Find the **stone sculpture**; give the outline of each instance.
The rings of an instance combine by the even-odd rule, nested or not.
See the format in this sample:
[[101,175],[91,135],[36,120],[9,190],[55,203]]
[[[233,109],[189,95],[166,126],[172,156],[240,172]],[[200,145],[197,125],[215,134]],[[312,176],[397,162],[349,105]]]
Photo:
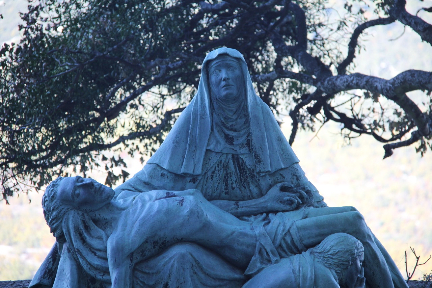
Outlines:
[[[364,248],[360,241],[350,235],[343,233],[336,233],[327,237],[317,246],[309,249],[305,252],[282,259],[279,263],[270,266],[264,269],[244,285],[243,288],[251,288],[258,287],[262,288],[305,287],[323,288],[338,287],[359,288],[364,287],[365,281],[362,264],[364,260]],[[280,273],[280,271],[285,271],[285,273]]]
[[[237,267],[246,268],[253,257],[267,258],[268,251],[263,251],[262,243],[267,240],[259,230],[254,230],[250,222],[240,220],[228,213],[219,209],[206,200],[198,190],[173,191],[155,190],[145,193],[137,193],[126,200],[120,201],[113,199],[114,190],[91,179],[84,179],[80,177],[59,178],[48,186],[43,198],[44,216],[58,242],[61,255],[52,287],[146,287],[154,285],[148,283],[149,259],[174,245],[178,245],[174,255],[183,249],[189,249],[192,255],[204,257],[199,265],[206,266],[218,264],[222,266],[206,273],[215,275],[199,275],[207,279],[202,283],[192,281],[193,287],[204,287],[211,283],[226,287],[239,287],[245,279],[242,272]],[[342,279],[356,283],[363,278],[360,270],[355,270],[353,279],[345,277],[351,260],[363,253],[363,247],[360,242],[350,235],[338,233],[327,237],[320,245],[301,254],[292,256],[266,268],[246,284],[247,287],[263,287],[263,279],[270,273],[283,284],[289,283],[289,287],[314,287],[314,279],[324,287],[339,287],[337,283]],[[188,242],[197,244],[215,252],[234,266],[228,266],[216,255],[191,244],[185,248],[179,245]],[[295,273],[286,273],[288,268],[298,268],[298,262],[304,266]],[[313,261],[314,257],[321,260],[319,265]],[[178,286],[181,279],[177,279],[174,287]],[[294,279],[302,281],[295,284]]]
[[[258,277],[267,271],[286,274],[281,265],[313,249],[329,236],[341,232],[349,234],[359,240],[364,247],[364,276],[369,287],[407,287],[399,271],[389,255],[367,226],[361,214],[354,207],[327,207],[317,190],[307,179],[268,106],[255,94],[245,61],[238,51],[227,48],[220,48],[208,54],[202,65],[202,72],[197,94],[181,115],[164,142],[139,173],[115,189],[114,198],[109,202],[123,212],[109,215],[131,213],[128,217],[120,216],[115,228],[106,228],[114,222],[101,214],[102,208],[86,213],[97,220],[92,227],[102,229],[106,235],[92,235],[98,239],[107,241],[106,246],[101,246],[101,257],[107,260],[108,266],[102,266],[104,278],[99,280],[106,284],[111,278],[114,288],[117,280],[127,283],[141,283],[136,287],[161,287],[167,283],[190,283],[190,287],[223,286],[240,287],[248,278]],[[195,190],[193,198],[207,213],[213,210],[215,218],[206,223],[213,227],[222,219],[228,219],[226,225],[250,225],[249,234],[236,238],[239,244],[216,247],[204,242],[212,239],[190,239],[184,235],[175,239],[175,233],[165,228],[165,222],[142,222],[143,217],[150,219],[160,213],[156,207],[150,215],[142,203],[140,207],[133,199],[161,197],[174,206],[172,199]],[[56,236],[61,257],[54,248],[30,286],[45,282],[49,288],[53,285],[53,278],[45,277],[71,260],[69,242]],[[142,255],[136,244],[141,244],[153,237],[160,238],[159,230],[165,231],[165,237],[171,238],[157,256]],[[180,260],[170,261],[170,278],[147,263],[156,263],[179,253],[183,248],[187,251]],[[133,271],[122,271],[119,260],[128,258]],[[124,251],[110,252],[109,247],[121,247],[122,240],[136,243],[124,245]],[[218,270],[209,268],[209,262],[220,263]],[[176,267],[195,267],[192,274]],[[232,248],[245,249],[252,244],[254,251],[243,252]],[[227,234],[228,239],[239,232],[234,230]],[[141,280],[130,280],[136,275],[142,275]],[[242,254],[242,261],[231,257]],[[130,235],[136,235],[137,239],[126,239]],[[80,262],[83,269],[89,275],[86,266]],[[117,232],[124,228],[128,235]],[[141,254],[135,259],[130,254]],[[88,267],[100,267],[90,263]],[[53,233],[57,231],[50,223]],[[82,225],[84,230],[91,226]],[[226,254],[225,249],[232,249]]]

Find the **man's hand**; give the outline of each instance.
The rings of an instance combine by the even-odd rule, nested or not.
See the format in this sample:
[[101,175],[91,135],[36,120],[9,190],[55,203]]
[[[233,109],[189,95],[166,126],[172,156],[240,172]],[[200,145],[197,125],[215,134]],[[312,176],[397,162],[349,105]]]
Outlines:
[[283,182],[275,185],[262,197],[243,201],[221,200],[212,200],[211,203],[223,210],[237,217],[255,215],[272,212],[283,212],[292,211],[304,206],[310,206],[311,198],[299,187],[292,187],[288,182]]
[[262,197],[268,206],[270,211],[278,212],[291,211],[295,210],[303,206],[308,202],[308,198],[307,194],[303,191],[295,188],[291,186],[287,182],[283,182],[275,185],[270,189],[266,195]]

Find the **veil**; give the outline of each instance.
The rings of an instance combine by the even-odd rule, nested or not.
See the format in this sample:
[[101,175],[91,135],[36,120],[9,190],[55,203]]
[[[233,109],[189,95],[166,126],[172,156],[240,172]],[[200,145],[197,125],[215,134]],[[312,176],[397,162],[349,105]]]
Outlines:
[[203,61],[201,77],[197,93],[191,102],[182,113],[163,143],[147,163],[153,163],[175,174],[190,175],[201,175],[204,155],[211,139],[213,115],[211,110],[209,81],[207,72],[209,63],[220,55],[227,55],[239,60],[244,78],[247,106],[250,128],[250,149],[254,157],[257,173],[262,174],[268,174],[290,166],[299,161],[283,134],[270,109],[255,93],[245,60],[238,50],[223,47],[210,52]]

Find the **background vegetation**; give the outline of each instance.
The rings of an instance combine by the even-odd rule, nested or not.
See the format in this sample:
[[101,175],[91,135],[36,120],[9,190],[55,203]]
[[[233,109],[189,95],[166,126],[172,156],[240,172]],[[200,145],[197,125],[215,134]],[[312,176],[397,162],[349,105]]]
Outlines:
[[[128,171],[114,167],[127,168],[121,158],[110,155],[113,150],[125,151],[139,160],[155,151],[179,114],[189,102],[197,88],[202,60],[209,51],[222,46],[234,47],[244,55],[258,94],[280,120],[287,114],[292,120],[292,129],[288,138],[292,145],[299,130],[313,131],[328,123],[340,123],[342,136],[348,142],[361,135],[372,137],[384,148],[383,157],[390,157],[396,148],[411,146],[422,154],[432,147],[432,107],[431,103],[432,77],[430,67],[420,70],[410,66],[387,79],[381,74],[374,75],[356,70],[357,57],[361,52],[367,36],[374,28],[404,25],[428,46],[432,45],[432,25],[426,22],[432,8],[419,1],[412,11],[405,0],[353,0],[341,1],[319,0],[211,0],[205,1],[183,0],[63,0],[28,0],[28,12],[22,15],[22,37],[18,43],[4,45],[0,50],[0,112],[0,192],[5,199],[26,189],[26,184],[41,188],[55,177],[72,172],[85,176],[91,169],[104,165],[106,173],[105,184],[111,186],[128,177]],[[412,45],[417,57],[425,61],[427,54]],[[367,61],[372,68],[382,64],[372,62],[370,57]],[[421,97],[410,97],[411,91],[417,91]],[[387,41],[386,47],[391,48],[394,41]]]

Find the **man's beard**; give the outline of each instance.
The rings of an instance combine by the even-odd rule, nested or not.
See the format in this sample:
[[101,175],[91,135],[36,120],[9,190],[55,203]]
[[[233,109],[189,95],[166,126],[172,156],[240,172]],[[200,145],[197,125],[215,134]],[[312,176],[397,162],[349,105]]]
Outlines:
[[68,246],[69,251],[79,266],[90,276],[100,281],[110,283],[111,279],[110,278],[107,254],[107,243],[108,237],[105,232],[96,225],[87,213],[75,210],[70,210],[65,216],[62,223],[63,230]]

